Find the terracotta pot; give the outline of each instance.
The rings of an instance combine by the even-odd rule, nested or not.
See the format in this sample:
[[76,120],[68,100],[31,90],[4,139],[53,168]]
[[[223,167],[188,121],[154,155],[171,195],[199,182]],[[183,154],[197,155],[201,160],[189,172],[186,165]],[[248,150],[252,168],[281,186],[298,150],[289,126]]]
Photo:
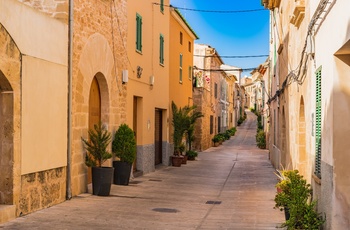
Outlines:
[[172,156],[172,165],[175,167],[180,167],[182,163],[183,157],[184,156]]
[[188,156],[184,155],[182,160],[182,164],[187,164]]

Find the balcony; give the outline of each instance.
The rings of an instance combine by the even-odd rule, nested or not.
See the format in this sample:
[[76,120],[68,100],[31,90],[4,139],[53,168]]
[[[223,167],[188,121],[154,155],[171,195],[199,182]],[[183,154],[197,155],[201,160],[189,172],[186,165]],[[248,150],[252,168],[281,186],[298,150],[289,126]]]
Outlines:
[[281,0],[261,0],[261,5],[265,6],[263,7],[270,9],[268,10],[273,10],[274,8],[279,7]]
[[295,3],[294,9],[293,11],[293,15],[291,16],[290,23],[296,26],[297,27],[299,27],[301,23],[304,18],[305,14],[305,1],[303,0],[296,0]]

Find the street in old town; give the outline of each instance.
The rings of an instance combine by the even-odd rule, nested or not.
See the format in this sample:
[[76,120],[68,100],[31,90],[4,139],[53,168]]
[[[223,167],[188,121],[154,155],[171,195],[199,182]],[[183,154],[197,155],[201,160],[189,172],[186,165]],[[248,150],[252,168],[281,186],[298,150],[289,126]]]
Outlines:
[[122,186],[112,185],[111,195],[107,197],[93,196],[87,193],[80,195],[60,204],[16,219],[0,226],[0,229],[235,229],[239,230],[248,229],[274,229],[283,222],[284,215],[278,210],[273,209],[276,177],[268,156],[268,151],[258,149],[255,142],[256,126],[256,116],[252,113],[248,112],[247,120],[238,128],[235,136],[218,147],[213,147],[199,154],[195,161],[190,161],[180,167],[164,166],[149,174],[134,178],[128,186]]

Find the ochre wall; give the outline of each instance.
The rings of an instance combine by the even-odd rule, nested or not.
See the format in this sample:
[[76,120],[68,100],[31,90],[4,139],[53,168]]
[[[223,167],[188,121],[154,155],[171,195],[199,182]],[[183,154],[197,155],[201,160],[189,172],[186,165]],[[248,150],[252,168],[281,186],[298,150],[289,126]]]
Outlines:
[[[73,76],[72,135],[72,142],[71,167],[72,179],[71,183],[73,196],[87,191],[87,168],[84,161],[85,153],[81,137],[87,138],[89,111],[89,94],[92,80],[96,76],[99,84],[101,96],[101,119],[103,124],[107,125],[109,131],[114,133],[120,124],[126,121],[126,87],[121,84],[121,75],[123,69],[127,69],[126,40],[127,23],[126,18],[126,0],[110,1],[105,1],[101,0],[95,1],[76,0],[74,4],[73,67]],[[109,160],[105,165],[112,165]]]
[[[154,145],[154,125],[155,109],[157,108],[165,110],[164,115],[166,120],[168,118],[169,94],[169,68],[170,64],[169,55],[169,13],[168,8],[164,8],[164,13],[160,12],[160,7],[153,4],[153,1],[142,1],[130,0],[128,3],[128,57],[130,61],[128,66],[129,72],[129,81],[127,84],[128,89],[127,104],[127,111],[128,117],[127,122],[132,128],[133,120],[133,100],[134,96],[141,97],[143,105],[143,113],[138,124],[143,127],[137,129],[143,131],[137,133],[137,145]],[[136,12],[142,16],[142,53],[136,52]],[[159,37],[161,33],[164,37],[164,65],[160,65],[159,60]],[[168,139],[167,135],[169,123],[163,125],[163,142]],[[137,77],[137,65],[144,69],[140,78]],[[154,75],[154,85],[150,86],[150,77]],[[165,6],[169,4],[169,1],[164,1]]]

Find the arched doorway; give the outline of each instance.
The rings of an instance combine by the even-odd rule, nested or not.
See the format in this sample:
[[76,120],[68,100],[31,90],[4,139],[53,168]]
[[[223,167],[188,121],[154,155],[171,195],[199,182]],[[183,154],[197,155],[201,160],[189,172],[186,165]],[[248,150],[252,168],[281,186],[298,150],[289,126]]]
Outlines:
[[11,86],[9,82],[1,70],[0,71],[0,176],[0,204],[13,204],[13,159],[14,161],[13,150],[14,146],[13,139],[13,120],[14,116],[13,101],[13,91]]
[[297,137],[298,145],[298,151],[299,155],[298,162],[298,169],[300,172],[300,174],[305,176],[306,177],[307,168],[307,164],[306,145],[306,126],[305,119],[304,102],[303,97],[301,97],[299,110],[299,114],[298,133],[298,139]]
[[[101,120],[101,100],[100,89],[96,76],[95,76],[92,81],[90,88],[89,99],[89,114],[88,121],[89,127],[88,125],[89,130],[94,128],[94,125],[99,123]],[[88,170],[88,183],[92,183],[91,169],[90,167]]]

